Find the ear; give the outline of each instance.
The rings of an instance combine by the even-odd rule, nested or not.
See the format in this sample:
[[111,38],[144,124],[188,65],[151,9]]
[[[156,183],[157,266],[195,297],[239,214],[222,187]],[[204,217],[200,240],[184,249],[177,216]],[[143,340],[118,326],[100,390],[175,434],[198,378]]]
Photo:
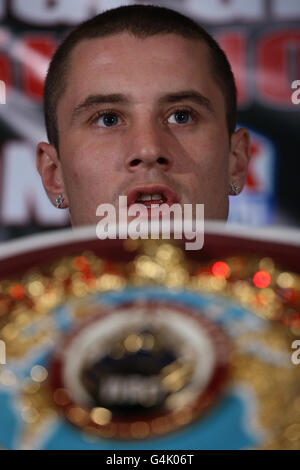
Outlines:
[[56,205],[56,199],[59,195],[63,195],[64,201],[61,208],[66,208],[69,204],[67,199],[63,177],[62,172],[61,163],[59,159],[58,154],[54,146],[48,143],[44,142],[40,142],[37,147],[37,160],[36,162],[38,171],[41,177],[44,188],[50,200],[55,207]]
[[250,138],[249,133],[246,128],[240,128],[232,134],[231,139],[231,146],[229,160],[229,187],[233,182],[239,188],[238,193],[243,189],[246,179],[248,171],[248,167],[251,156]]

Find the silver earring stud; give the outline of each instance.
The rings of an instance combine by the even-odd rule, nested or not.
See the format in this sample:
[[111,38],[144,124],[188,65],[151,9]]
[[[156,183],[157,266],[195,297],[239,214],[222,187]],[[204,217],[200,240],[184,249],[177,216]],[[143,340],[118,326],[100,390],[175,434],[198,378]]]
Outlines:
[[56,197],[55,201],[56,203],[56,207],[58,208],[62,208],[63,206],[64,198],[62,194],[60,194]]
[[231,185],[231,190],[233,195],[238,195],[240,191],[240,187],[234,182],[232,182]]

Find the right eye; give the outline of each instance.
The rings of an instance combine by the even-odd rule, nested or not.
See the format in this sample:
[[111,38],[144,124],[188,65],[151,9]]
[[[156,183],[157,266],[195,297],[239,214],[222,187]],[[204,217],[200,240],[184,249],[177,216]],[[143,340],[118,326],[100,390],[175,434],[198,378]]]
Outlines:
[[112,112],[102,112],[97,114],[93,120],[93,123],[100,127],[112,127],[116,126],[119,122],[119,117],[116,113]]

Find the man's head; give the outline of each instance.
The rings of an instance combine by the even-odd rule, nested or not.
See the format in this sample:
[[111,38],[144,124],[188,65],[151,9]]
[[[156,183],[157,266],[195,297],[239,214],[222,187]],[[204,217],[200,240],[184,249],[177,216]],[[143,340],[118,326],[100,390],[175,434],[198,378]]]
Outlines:
[[52,202],[60,192],[70,207],[73,225],[81,225],[96,222],[96,207],[102,203],[117,204],[119,195],[144,195],[158,193],[179,203],[205,203],[206,218],[226,218],[228,211],[228,196],[232,181],[241,188],[245,181],[249,157],[249,140],[247,130],[241,129],[235,132],[236,118],[236,90],[232,73],[225,55],[214,40],[198,24],[176,12],[160,7],[135,5],[107,11],[80,25],[69,35],[57,50],[51,62],[45,84],[45,116],[49,143],[40,143],[38,147],[38,167],[45,188]]

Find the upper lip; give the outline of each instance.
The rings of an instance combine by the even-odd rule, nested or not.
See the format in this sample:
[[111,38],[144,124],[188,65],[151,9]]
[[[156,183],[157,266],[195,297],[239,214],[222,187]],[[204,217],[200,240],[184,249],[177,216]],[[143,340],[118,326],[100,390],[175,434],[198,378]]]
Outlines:
[[143,194],[150,194],[148,195],[161,194],[164,198],[166,203],[169,205],[179,202],[179,198],[177,194],[168,186],[163,184],[154,184],[150,185],[142,185],[136,186],[132,189],[126,194],[127,198],[127,205],[128,207],[136,202],[139,196]]

